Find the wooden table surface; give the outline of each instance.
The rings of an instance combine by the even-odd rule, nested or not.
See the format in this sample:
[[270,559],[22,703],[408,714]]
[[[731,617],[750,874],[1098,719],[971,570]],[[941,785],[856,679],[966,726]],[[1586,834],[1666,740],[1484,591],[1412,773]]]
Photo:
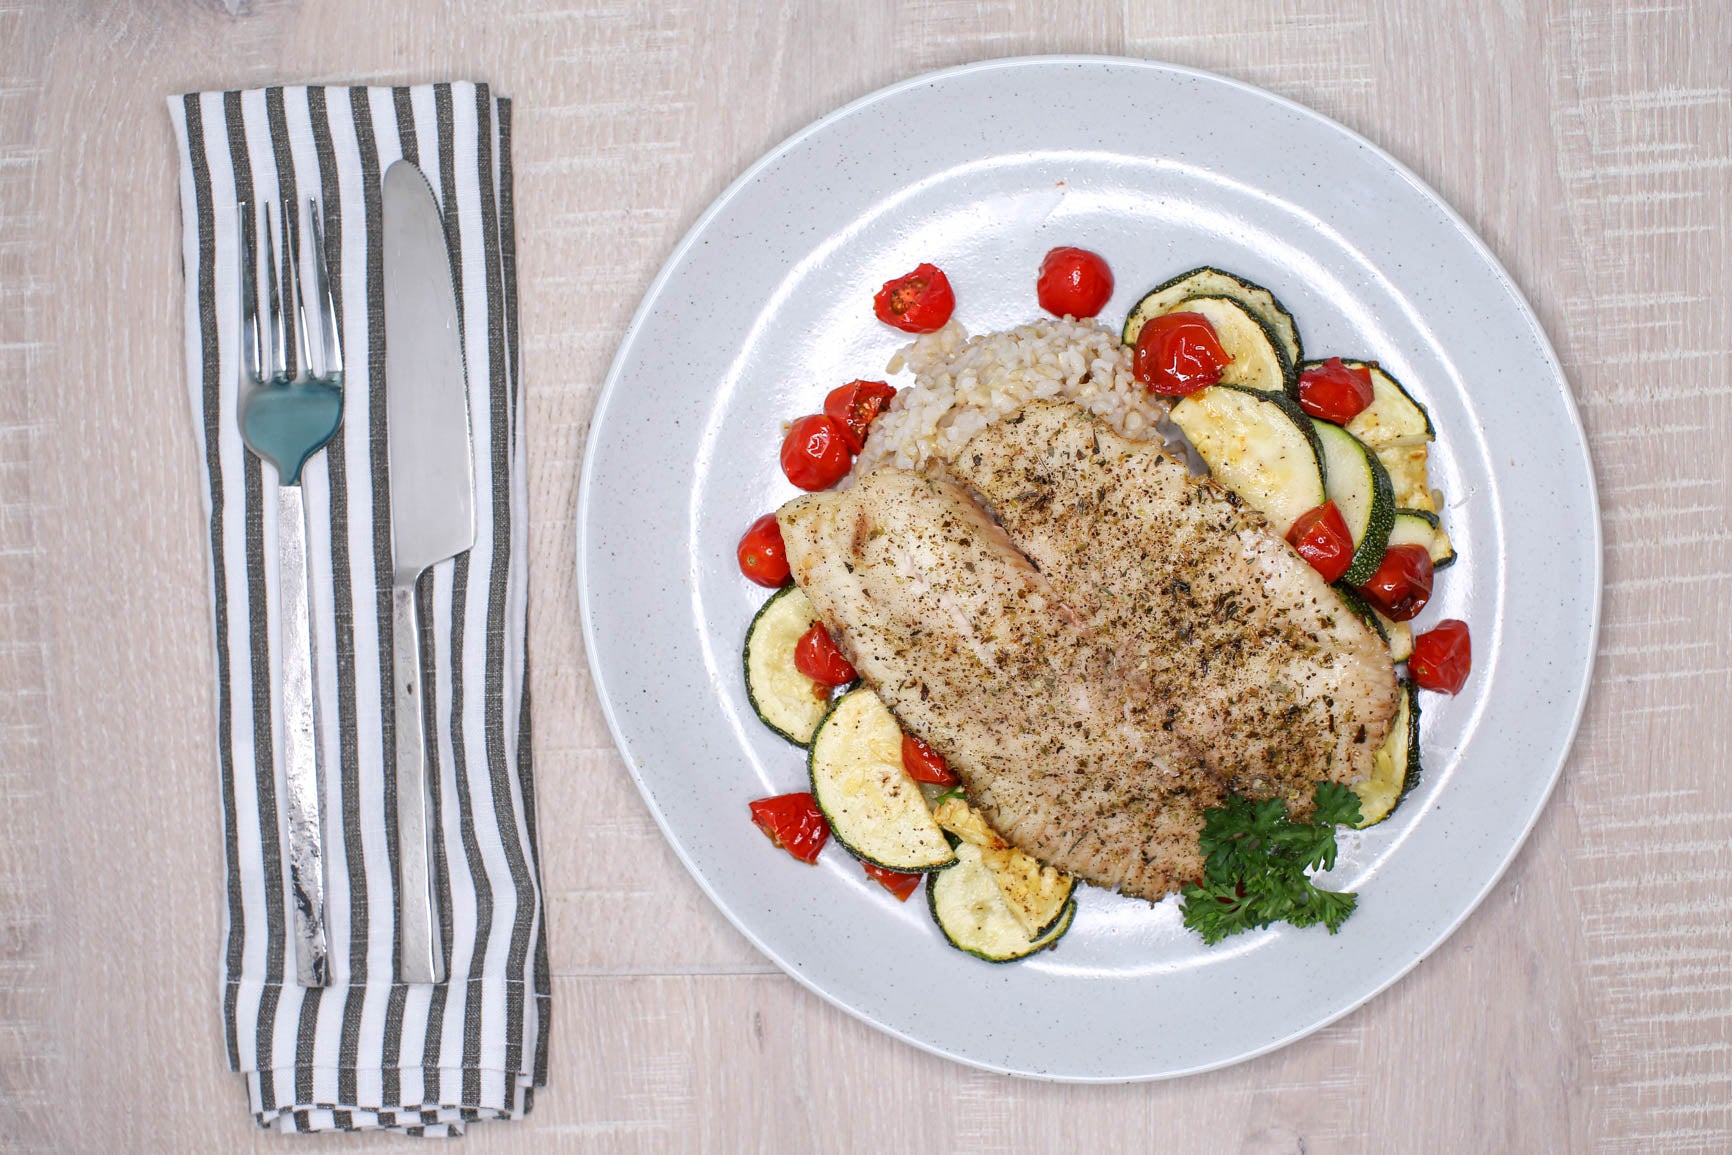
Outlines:
[[[467,1150],[950,1152],[1078,1150],[1663,1152],[1732,1147],[1732,659],[1732,307],[1732,6],[1715,2],[1458,0],[1243,4],[910,0],[906,3],[563,0],[253,0],[235,17],[214,0],[0,0],[0,1148],[117,1151],[403,1148],[398,1136],[283,1139],[256,1130],[221,1048],[217,979],[221,868],[206,551],[183,357],[176,171],[165,94],[293,81],[488,80],[514,99],[530,467],[535,735],[555,978],[552,1078],[528,1121],[474,1127]],[[1513,273],[1559,350],[1592,442],[1607,538],[1603,629],[1593,694],[1560,787],[1518,860],[1481,908],[1437,953],[1369,1006],[1282,1052],[1206,1076],[1153,1085],[1061,1087],[983,1074],[916,1052],[833,1009],[772,968],[712,909],[661,839],[611,744],[590,685],[578,631],[572,543],[577,476],[591,407],[624,326],[659,265],[711,198],[760,153],[814,117],[909,74],[981,58],[1037,52],[1121,53],[1210,68],[1293,97],[1357,129],[1410,165],[1469,220]]]

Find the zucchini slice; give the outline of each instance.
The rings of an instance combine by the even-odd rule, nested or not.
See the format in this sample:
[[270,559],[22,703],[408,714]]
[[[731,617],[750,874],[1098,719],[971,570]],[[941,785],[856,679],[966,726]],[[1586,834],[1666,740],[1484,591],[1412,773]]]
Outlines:
[[1129,312],[1122,333],[1122,341],[1126,346],[1134,345],[1143,325],[1153,317],[1172,310],[1176,303],[1189,297],[1220,296],[1232,298],[1244,306],[1265,325],[1274,336],[1289,366],[1298,366],[1302,359],[1302,347],[1297,328],[1291,315],[1274,295],[1261,286],[1220,269],[1203,266],[1179,275],[1148,292]]
[[1233,359],[1223,369],[1221,383],[1268,393],[1292,393],[1296,377],[1277,336],[1262,319],[1233,297],[1200,295],[1184,298],[1166,312],[1194,312],[1203,316],[1212,326],[1223,349]]
[[1418,784],[1421,774],[1419,747],[1419,706],[1413,682],[1401,682],[1397,713],[1385,742],[1375,754],[1372,774],[1366,781],[1354,784],[1353,789],[1360,799],[1362,819],[1357,828],[1369,827],[1386,819],[1406,795]]
[[953,797],[943,801],[933,815],[940,826],[963,841],[980,848],[982,860],[998,887],[1001,897],[1017,921],[1031,937],[1038,938],[1057,925],[1072,898],[1075,886],[1074,878],[1009,845],[986,821],[982,814],[962,799]]
[[[1439,512],[1440,503],[1429,487],[1426,468],[1428,455],[1427,443],[1435,439],[1435,430],[1424,406],[1412,398],[1402,385],[1374,361],[1343,359],[1345,366],[1369,369],[1374,395],[1372,403],[1346,424],[1345,429],[1374,451],[1390,477],[1397,506],[1434,513]],[[1312,362],[1299,366],[1300,373],[1322,362]]]
[[943,829],[962,840],[983,848],[1003,848],[1009,845],[990,825],[982,814],[963,798],[953,796],[944,799],[934,810],[934,818]]
[[1438,515],[1426,510],[1397,508],[1388,545],[1407,544],[1418,544],[1426,547],[1435,569],[1445,568],[1456,562],[1456,555],[1447,533],[1441,526]]
[[837,839],[858,858],[884,868],[907,872],[933,871],[952,865],[957,860],[946,837],[932,815],[918,784],[906,773],[901,757],[903,731],[890,711],[870,688],[860,687],[842,696],[820,724],[810,744],[809,768],[815,802],[827,818]]
[[744,653],[744,668],[748,697],[759,718],[771,729],[797,746],[806,747],[830,707],[828,696],[818,698],[813,681],[795,667],[793,657],[797,641],[819,617],[805,594],[796,586],[790,584],[773,595],[756,614],[747,632]]
[[[1436,438],[1427,410],[1411,396],[1399,382],[1373,361],[1343,359],[1343,363],[1349,368],[1369,368],[1374,394],[1372,403],[1347,423],[1346,429],[1375,450],[1396,446],[1421,445]],[[1299,367],[1301,371],[1322,363],[1313,362]]]
[[1171,417],[1209,467],[1216,480],[1264,514],[1277,534],[1285,536],[1296,517],[1326,501],[1324,466],[1310,418],[1285,396],[1217,385],[1190,394],[1172,409]]
[[1341,580],[1351,585],[1366,582],[1376,571],[1386,550],[1396,510],[1391,479],[1375,454],[1342,427],[1313,419],[1312,425],[1323,451],[1326,492],[1341,513],[1356,545],[1353,560]]
[[1397,506],[1429,513],[1438,513],[1442,503],[1430,487],[1427,470],[1428,449],[1424,442],[1416,445],[1384,447],[1374,451],[1389,474]]
[[1411,624],[1407,622],[1397,622],[1384,618],[1378,615],[1387,631],[1387,639],[1390,649],[1392,661],[1396,663],[1406,662],[1411,656],[1413,636]]
[[1001,963],[1023,958],[1054,945],[1068,930],[1074,918],[1077,903],[1068,900],[1052,927],[1041,934],[1030,934],[1013,913],[984,857],[983,849],[966,840],[956,847],[956,864],[930,876],[926,884],[929,908],[944,937],[956,948],[990,962]]

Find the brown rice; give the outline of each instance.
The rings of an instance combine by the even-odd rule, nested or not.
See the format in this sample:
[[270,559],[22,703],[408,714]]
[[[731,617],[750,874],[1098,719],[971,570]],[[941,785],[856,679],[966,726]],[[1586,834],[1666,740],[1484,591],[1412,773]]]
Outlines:
[[1070,400],[1092,411],[1127,438],[1183,443],[1168,421],[1165,400],[1148,392],[1131,374],[1131,351],[1120,344],[1116,334],[1095,320],[1040,319],[1007,331],[969,337],[956,321],[915,341],[892,357],[887,372],[913,371],[914,383],[901,389],[888,410],[877,418],[849,480],[884,465],[920,470],[941,469],[973,435],[1035,399]]

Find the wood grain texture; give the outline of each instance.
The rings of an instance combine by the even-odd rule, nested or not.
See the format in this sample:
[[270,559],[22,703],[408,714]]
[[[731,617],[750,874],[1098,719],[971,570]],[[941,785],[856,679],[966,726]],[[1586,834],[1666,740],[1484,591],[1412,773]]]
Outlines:
[[[534,694],[556,1000],[552,1081],[527,1122],[474,1128],[467,1150],[949,1152],[1166,1149],[1258,1153],[1408,1150],[1670,1152],[1732,1147],[1732,675],[1732,308],[1732,8],[1723,3],[1337,0],[1267,5],[943,0],[866,4],[674,0],[242,0],[233,16],[219,0],[0,0],[0,817],[0,1150],[405,1149],[397,1137],[281,1139],[256,1132],[222,1056],[216,991],[220,869],[204,541],[183,373],[174,156],[161,98],[176,91],[285,81],[486,78],[515,98],[530,466]],[[1054,51],[1121,53],[1203,66],[1265,86],[1338,118],[1391,151],[1446,196],[1509,267],[1556,343],[1588,428],[1604,503],[1607,584],[1601,654],[1586,719],[1560,789],[1513,868],[1466,926],[1406,980],[1336,1026],[1256,1062],[1171,1084],[1064,1088],[991,1076],[930,1058],[836,1012],[779,974],[715,913],[663,843],[615,754],[591,690],[577,629],[572,550],[577,471],[594,397],[633,307],[678,237],[734,175],[787,133],[847,100],[917,71],[991,56]]]

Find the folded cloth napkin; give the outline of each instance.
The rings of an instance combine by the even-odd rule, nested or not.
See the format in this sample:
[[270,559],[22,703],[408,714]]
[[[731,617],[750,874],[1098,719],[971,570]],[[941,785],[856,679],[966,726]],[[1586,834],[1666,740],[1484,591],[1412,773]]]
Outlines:
[[[458,1134],[467,1120],[522,1116],[546,1078],[549,990],[532,776],[526,646],[526,500],[515,279],[509,102],[472,83],[394,88],[296,87],[188,94],[168,101],[180,148],[188,374],[208,519],[213,596],[218,746],[226,858],[222,1010],[230,1067],[244,1073],[259,1124],[287,1131],[387,1127],[425,1134]],[[454,257],[473,431],[476,545],[422,579],[423,681],[438,717],[427,738],[436,825],[434,861],[448,983],[395,984],[394,699],[391,678],[391,533],[385,423],[381,173],[401,156],[421,166],[441,204]],[[244,449],[237,427],[240,305],[236,203],[306,202],[319,201],[345,354],[345,408],[340,432],[303,472],[322,762],[330,987],[296,985],[284,871],[274,469]]]

